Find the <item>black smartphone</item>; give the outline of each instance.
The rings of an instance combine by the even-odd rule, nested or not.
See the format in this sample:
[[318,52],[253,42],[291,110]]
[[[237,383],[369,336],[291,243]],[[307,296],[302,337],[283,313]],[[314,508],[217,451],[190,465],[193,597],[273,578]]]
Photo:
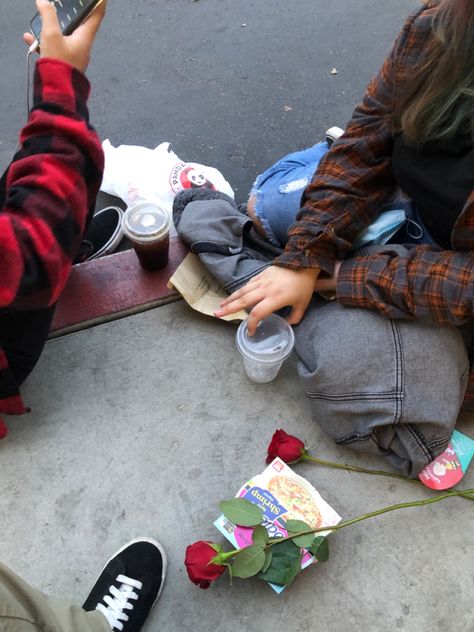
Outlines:
[[[70,35],[93,11],[103,0],[49,0],[54,4],[57,11],[58,18],[62,31],[66,35]],[[40,41],[41,27],[41,16],[37,13],[31,21],[30,29],[38,42]]]

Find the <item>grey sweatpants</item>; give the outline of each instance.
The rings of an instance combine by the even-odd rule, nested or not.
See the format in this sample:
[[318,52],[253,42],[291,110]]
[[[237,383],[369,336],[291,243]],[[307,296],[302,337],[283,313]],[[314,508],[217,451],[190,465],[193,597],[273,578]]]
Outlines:
[[99,612],[86,612],[80,607],[55,599],[46,596],[29,585],[8,568],[0,563],[0,632],[112,632],[105,617]]

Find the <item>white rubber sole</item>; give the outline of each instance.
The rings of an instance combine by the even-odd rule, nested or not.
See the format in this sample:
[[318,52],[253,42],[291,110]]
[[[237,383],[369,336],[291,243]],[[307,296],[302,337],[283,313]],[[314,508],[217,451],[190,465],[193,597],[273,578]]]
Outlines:
[[336,126],[333,126],[326,131],[325,136],[326,142],[328,142],[328,144],[331,144],[341,136],[344,134],[344,130]]

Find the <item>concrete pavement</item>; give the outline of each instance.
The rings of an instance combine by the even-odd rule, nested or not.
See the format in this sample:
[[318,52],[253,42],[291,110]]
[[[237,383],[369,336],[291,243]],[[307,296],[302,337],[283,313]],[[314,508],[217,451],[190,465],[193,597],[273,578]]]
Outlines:
[[[362,459],[348,450],[336,448],[310,420],[309,409],[296,378],[294,359],[289,360],[275,382],[263,386],[247,380],[234,342],[235,326],[199,316],[181,301],[176,303],[49,342],[40,363],[23,392],[33,412],[25,418],[10,419],[10,436],[0,446],[2,470],[0,558],[39,588],[81,603],[107,557],[129,539],[144,534],[159,538],[167,549],[170,563],[166,588],[146,630],[173,632],[289,631],[372,632],[405,630],[411,632],[448,629],[473,630],[472,585],[474,581],[472,511],[469,501],[454,499],[427,508],[403,510],[350,528],[332,536],[329,562],[306,570],[281,597],[259,580],[236,580],[231,588],[225,577],[205,592],[190,584],[183,563],[186,545],[198,539],[224,540],[211,525],[218,512],[218,501],[230,497],[247,478],[263,469],[266,448],[274,429],[282,427],[306,440],[322,458],[381,467],[380,460]],[[302,464],[295,471],[307,477],[344,519],[396,502],[427,497],[430,492],[396,480],[374,478]],[[473,469],[464,480],[464,487],[474,487]],[[472,424],[460,426],[472,435]]]
[[[159,538],[167,548],[170,564],[167,586],[146,630],[173,632],[241,631],[418,632],[449,629],[474,630],[472,607],[473,563],[472,509],[467,501],[457,499],[427,508],[395,513],[333,535],[329,563],[309,569],[279,598],[264,584],[252,579],[229,587],[224,579],[204,592],[189,583],[183,565],[185,546],[197,539],[220,538],[212,526],[220,499],[231,496],[243,481],[264,468],[265,449],[275,428],[284,427],[311,443],[322,457],[381,467],[380,463],[334,447],[312,422],[290,360],[274,384],[259,386],[247,381],[233,342],[235,327],[200,317],[180,302],[49,342],[38,367],[24,389],[25,399],[34,411],[25,418],[9,420],[11,430],[8,440],[0,444],[2,470],[0,559],[43,590],[81,603],[105,560],[128,539],[143,534]],[[372,73],[377,69],[415,0],[301,0],[267,3],[251,0],[134,0],[109,0],[109,16],[98,41],[90,74],[93,85],[91,116],[102,137],[114,142],[153,146],[168,139],[181,157],[217,166],[235,187],[238,200],[243,200],[257,172],[285,153],[313,142],[332,124],[344,125]],[[3,92],[0,110],[0,161],[7,166],[26,115],[24,51],[20,36],[33,12],[33,1],[18,0],[0,5]],[[296,470],[309,479],[345,519],[390,503],[429,495],[395,481],[374,479],[302,465]],[[473,435],[472,421],[464,421],[459,428]],[[463,485],[474,487],[473,469]]]

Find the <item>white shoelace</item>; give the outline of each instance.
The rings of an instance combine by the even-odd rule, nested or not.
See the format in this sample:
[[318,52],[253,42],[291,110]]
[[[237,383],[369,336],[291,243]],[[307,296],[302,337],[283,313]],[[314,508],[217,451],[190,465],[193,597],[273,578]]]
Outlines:
[[128,621],[129,617],[124,611],[133,609],[134,605],[129,601],[138,599],[138,595],[133,589],[141,590],[142,586],[142,582],[129,578],[124,575],[118,575],[116,581],[121,584],[118,588],[115,586],[109,586],[110,595],[105,595],[103,599],[106,605],[99,603],[95,608],[104,614],[113,630],[122,631],[124,626],[122,622]]

